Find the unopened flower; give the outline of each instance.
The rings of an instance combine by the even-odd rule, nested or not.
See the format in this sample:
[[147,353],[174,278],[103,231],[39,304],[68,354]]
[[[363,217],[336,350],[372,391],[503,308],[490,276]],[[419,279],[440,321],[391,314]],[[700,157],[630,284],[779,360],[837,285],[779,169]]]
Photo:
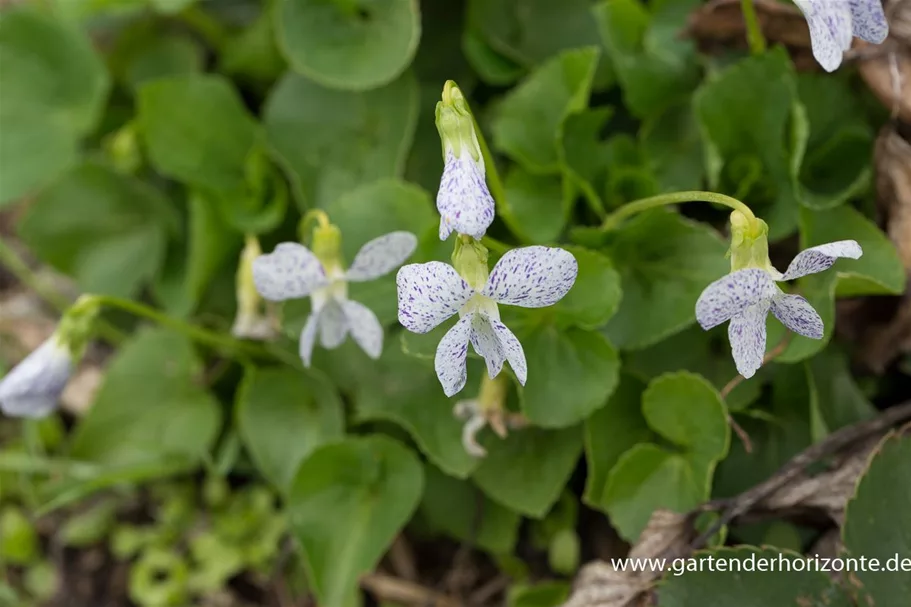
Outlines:
[[838,258],[858,259],[863,253],[857,241],[845,240],[821,245],[800,252],[793,260],[784,274],[779,273],[770,263],[738,270],[714,282],[703,291],[696,304],[696,319],[706,331],[729,320],[729,337],[737,370],[745,378],[752,377],[762,364],[766,348],[766,318],[769,311],[790,330],[812,339],[822,339],[824,332],[823,322],[813,307],[800,295],[786,294],[775,283],[790,280],[829,269]]
[[[464,269],[462,276],[450,265],[439,262],[406,265],[397,274],[398,296],[398,319],[404,327],[415,333],[426,333],[457,313],[461,319],[444,335],[438,346],[435,358],[435,369],[446,395],[451,396],[463,389],[467,378],[466,361],[469,341],[477,353],[485,359],[489,377],[497,377],[505,361],[509,362],[519,382],[524,386],[527,376],[526,358],[522,346],[516,337],[500,320],[498,303],[533,308],[549,306],[560,300],[572,287],[579,270],[574,256],[563,249],[540,246],[531,246],[510,251],[503,256],[487,277],[486,257]],[[471,252],[476,245],[467,245],[465,250]]]
[[236,276],[236,294],[237,310],[231,333],[236,337],[245,339],[262,340],[272,339],[277,333],[277,322],[271,313],[263,313],[263,300],[255,286],[253,275],[253,262],[263,254],[256,236],[248,235],[240,259]]
[[807,19],[810,32],[813,55],[823,68],[830,72],[838,68],[842,61],[844,51],[850,49],[853,36],[874,44],[882,43],[888,34],[888,27],[881,0],[794,0]]
[[463,426],[462,435],[462,443],[463,447],[468,454],[477,458],[486,457],[487,451],[480,444],[477,439],[477,435],[483,428],[487,426],[488,421],[482,412],[479,404],[477,400],[464,400],[456,403],[453,409],[453,415],[458,419],[465,422]]
[[[350,267],[345,271],[336,255],[318,255],[301,244],[290,242],[278,244],[273,253],[258,257],[253,264],[253,276],[257,291],[267,300],[274,301],[311,297],[312,309],[301,333],[299,352],[305,366],[309,366],[317,334],[323,347],[331,349],[341,345],[349,333],[358,345],[372,358],[378,358],[382,350],[383,330],[374,313],[364,305],[348,299],[347,288],[349,282],[360,282],[372,280],[390,272],[406,260],[417,246],[417,238],[409,232],[400,231],[390,233],[369,241],[357,253]],[[315,249],[337,248],[337,240],[330,245],[323,245],[315,241]]]
[[72,372],[74,361],[70,348],[61,342],[56,333],[30,354],[0,380],[0,409],[6,415],[14,417],[39,418],[44,417],[55,409]]
[[437,196],[437,207],[441,216],[439,238],[444,241],[453,231],[481,239],[494,219],[495,205],[486,183],[486,170],[472,116],[462,93],[452,81],[448,81],[444,88],[442,101],[438,102],[436,110],[436,123],[442,142],[444,161],[444,168]]

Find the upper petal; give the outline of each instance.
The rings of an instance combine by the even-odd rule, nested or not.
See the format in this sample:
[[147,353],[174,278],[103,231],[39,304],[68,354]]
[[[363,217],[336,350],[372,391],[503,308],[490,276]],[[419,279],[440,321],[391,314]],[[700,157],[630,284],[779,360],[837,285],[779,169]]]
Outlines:
[[346,318],[348,327],[355,342],[373,359],[379,358],[382,351],[383,337],[383,329],[373,311],[356,301],[346,300],[341,304]]
[[388,273],[403,263],[414,251],[417,246],[417,239],[414,234],[404,231],[397,231],[376,238],[363,245],[356,255],[345,276],[348,281],[364,281],[373,279]]
[[347,318],[340,303],[334,299],[330,299],[319,311],[319,318],[318,322],[320,337],[320,342],[323,347],[329,349],[334,349],[343,343],[347,335],[349,328]]
[[875,44],[883,43],[888,34],[889,29],[881,0],[848,0],[852,23],[852,31],[854,35],[868,42]]
[[862,256],[862,250],[859,244],[853,240],[842,240],[813,247],[800,252],[792,261],[780,280],[790,280],[810,274],[821,272],[831,267],[837,258],[846,258],[857,259]]
[[747,307],[740,313],[732,317],[728,330],[732,353],[737,370],[744,378],[751,378],[762,365],[766,347],[766,319],[771,301],[765,300]]
[[311,363],[313,350],[319,324],[319,314],[316,311],[308,316],[301,334],[299,342],[299,353],[305,368],[309,368]]
[[838,68],[842,61],[844,51],[850,48],[852,36],[852,23],[851,14],[846,0],[795,0],[795,4],[801,9],[807,20],[810,32],[813,55],[824,69],[831,72]]
[[506,358],[499,338],[491,325],[491,321],[484,314],[475,314],[472,321],[471,342],[476,352],[485,360],[489,377],[494,378],[499,374]]
[[527,378],[527,363],[523,348],[521,344],[514,334],[501,321],[492,319],[490,323],[499,340],[504,353],[516,377],[521,385],[525,385]]
[[430,262],[421,264],[410,264],[402,267],[397,273],[398,317],[400,323],[409,330],[418,333],[426,333],[457,312],[471,296],[474,292],[450,265],[440,262]]
[[446,396],[452,396],[460,391],[464,386],[467,379],[467,350],[473,314],[468,314],[459,320],[443,337],[437,347],[434,364],[436,373]]
[[277,245],[273,253],[259,256],[253,262],[253,279],[257,290],[266,300],[279,301],[307,296],[316,288],[328,284],[323,266],[314,254],[304,246],[296,243],[287,242]]
[[777,289],[769,273],[761,269],[751,268],[734,272],[717,280],[704,289],[696,304],[696,318],[703,329],[708,330],[730,319],[748,307],[764,299],[771,299]]
[[560,300],[572,288],[578,273],[578,264],[573,255],[566,250],[541,246],[531,246],[510,250],[499,260],[491,272],[482,294],[500,303],[531,308],[549,306]]
[[772,300],[771,311],[787,328],[796,333],[814,339],[821,339],[824,334],[824,324],[818,313],[806,299],[801,296],[781,293]]
[[452,231],[473,236],[476,240],[481,238],[494,219],[495,209],[494,201],[486,184],[484,169],[476,163],[467,150],[463,150],[460,157],[456,157],[452,149],[447,149],[443,173],[437,196],[437,207],[441,217],[439,238],[444,241]]
[[69,379],[72,369],[72,360],[68,350],[57,342],[56,337],[51,337],[24,359],[0,380],[0,409],[8,416],[35,418],[44,417],[54,409]]

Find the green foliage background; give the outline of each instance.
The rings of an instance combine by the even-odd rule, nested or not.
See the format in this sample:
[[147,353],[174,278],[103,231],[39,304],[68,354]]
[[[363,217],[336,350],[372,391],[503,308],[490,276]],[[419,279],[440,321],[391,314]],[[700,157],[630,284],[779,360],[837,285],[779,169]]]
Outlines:
[[[258,234],[266,251],[282,240],[293,240],[303,211],[322,208],[342,230],[347,260],[368,239],[397,229],[415,232],[422,242],[412,261],[447,260],[450,250],[437,240],[434,198],[443,165],[432,113],[446,79],[456,80],[468,97],[497,159],[503,190],[491,235],[510,245],[561,243],[578,257],[580,276],[569,296],[552,309],[505,311],[528,356],[529,383],[509,388],[509,405],[532,423],[502,439],[482,433],[487,458],[473,459],[462,447],[460,426],[433,373],[432,352],[445,327],[426,336],[406,335],[396,323],[394,277],[352,287],[351,297],[372,308],[387,328],[382,359],[372,362],[350,341],[335,351],[318,350],[309,372],[278,363],[244,361],[210,372],[218,356],[173,331],[138,327],[117,347],[93,406],[68,435],[48,445],[84,472],[51,476],[38,485],[41,505],[55,509],[112,486],[200,473],[267,484],[280,498],[244,497],[249,519],[291,529],[311,590],[325,607],[355,605],[358,575],[373,569],[399,531],[472,542],[522,582],[530,570],[513,556],[520,537],[535,536],[539,550],[551,548],[550,571],[569,577],[579,565],[578,540],[565,559],[552,547],[576,532],[579,505],[605,513],[622,539],[634,542],[656,508],[686,511],[713,497],[732,495],[765,478],[797,452],[836,429],[872,416],[885,384],[851,378],[843,346],[832,340],[836,297],[903,293],[906,275],[893,246],[873,221],[871,174],[874,135],[887,118],[847,67],[834,74],[798,73],[783,47],[752,57],[739,50],[705,56],[679,34],[699,0],[470,0],[466,2],[273,0],[47,0],[0,12],[0,208],[22,207],[17,234],[39,259],[73,278],[81,290],[145,300],[173,316],[227,333],[234,315],[234,276],[244,234]],[[823,341],[793,336],[780,357],[722,399],[720,391],[736,374],[723,328],[704,332],[695,325],[694,303],[704,287],[727,272],[726,211],[697,204],[639,215],[609,234],[596,229],[608,212],[631,200],[669,191],[706,188],[738,197],[768,222],[782,264],[799,249],[839,239],[857,239],[865,254],[796,284],[826,321]],[[673,577],[660,589],[660,605],[781,605],[837,592],[828,577],[806,573],[771,585],[760,579]],[[127,535],[117,544],[151,546],[136,566],[135,601],[175,605],[260,562],[242,541],[222,569],[189,575],[163,543]],[[888,529],[879,514],[909,512],[894,491],[908,482],[908,440],[892,438],[852,504],[844,537],[850,550],[877,552]],[[513,604],[555,605],[565,594],[565,586],[512,591]],[[306,303],[284,307],[286,335],[277,347],[293,357]],[[148,591],[143,571],[156,568],[196,582]],[[911,556],[911,521],[904,517],[889,550]],[[871,577],[865,587],[878,605],[891,605],[888,579]],[[737,535],[739,541],[800,550],[756,529]],[[212,535],[192,554],[221,553],[237,534]],[[730,435],[731,414],[753,438],[752,456]],[[22,499],[20,482],[6,478],[0,494],[10,504]],[[463,398],[474,396],[482,372],[473,360]],[[3,450],[7,472],[26,448],[11,442]],[[784,328],[770,318],[769,350],[784,338]],[[470,514],[480,501],[485,515],[479,525]],[[890,483],[894,468],[907,475]]]

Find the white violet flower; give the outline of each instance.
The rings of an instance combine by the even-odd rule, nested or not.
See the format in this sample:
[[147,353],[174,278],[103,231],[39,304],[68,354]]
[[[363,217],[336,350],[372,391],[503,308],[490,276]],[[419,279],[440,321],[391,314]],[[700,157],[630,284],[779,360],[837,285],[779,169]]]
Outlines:
[[436,106],[436,123],[443,145],[444,168],[436,200],[437,208],[441,216],[439,234],[440,240],[445,240],[454,231],[480,240],[494,219],[495,205],[486,183],[486,170],[483,156],[471,113],[466,101],[459,88],[451,81],[447,81],[443,91],[442,99]]
[[404,327],[415,333],[427,333],[457,312],[460,319],[444,336],[438,346],[435,358],[435,369],[446,395],[451,396],[463,389],[467,378],[466,361],[469,341],[477,353],[485,359],[489,376],[493,378],[500,372],[505,361],[509,362],[519,382],[524,386],[527,376],[526,358],[522,346],[516,337],[500,320],[497,303],[532,308],[549,306],[560,300],[572,288],[578,272],[578,265],[572,254],[562,249],[538,246],[510,250],[501,258],[487,277],[486,270],[471,285],[450,265],[440,262],[405,265],[397,274],[398,296],[398,319]]
[[785,294],[775,282],[790,280],[829,269],[838,258],[858,259],[863,253],[857,241],[845,240],[825,244],[802,251],[793,259],[785,273],[781,274],[769,264],[768,268],[751,267],[733,272],[710,284],[701,294],[696,304],[696,318],[703,329],[708,330],[729,320],[729,339],[738,372],[745,378],[751,378],[762,364],[766,348],[766,318],[769,311],[791,331],[813,339],[822,339],[824,332],[823,322],[813,307],[801,295]]
[[372,358],[377,359],[382,352],[383,330],[374,313],[364,305],[347,298],[347,283],[373,280],[392,271],[407,259],[417,247],[417,238],[409,232],[400,231],[390,233],[367,242],[357,253],[350,267],[345,271],[338,262],[325,264],[306,247],[298,243],[288,242],[277,245],[273,253],[258,257],[253,263],[253,276],[256,288],[265,299],[272,301],[311,297],[312,309],[301,333],[299,352],[305,366],[309,367],[317,332],[324,348],[332,349],[342,344],[349,333],[360,347]]
[[60,397],[69,380],[74,365],[71,350],[54,335],[30,354],[0,380],[0,409],[4,414],[14,417],[39,418],[47,416],[57,405]]
[[878,44],[882,43],[888,35],[888,27],[881,0],[793,0],[806,17],[809,26],[813,55],[824,69],[831,72],[838,68],[842,61],[844,51],[850,49],[854,35],[869,43]]

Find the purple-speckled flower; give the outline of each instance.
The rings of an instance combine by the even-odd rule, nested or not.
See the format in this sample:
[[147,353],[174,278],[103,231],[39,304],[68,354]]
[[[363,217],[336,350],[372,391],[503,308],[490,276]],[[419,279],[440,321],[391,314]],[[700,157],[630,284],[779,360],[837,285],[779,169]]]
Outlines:
[[301,333],[299,352],[305,366],[309,367],[317,334],[323,347],[331,349],[341,345],[349,333],[360,347],[372,358],[378,358],[382,350],[383,330],[374,313],[364,305],[347,298],[347,282],[369,281],[388,273],[405,261],[413,252],[417,245],[417,239],[412,233],[399,231],[387,234],[370,241],[359,250],[347,272],[337,264],[327,268],[306,246],[290,242],[278,244],[272,253],[258,257],[253,263],[253,276],[257,291],[267,300],[274,301],[311,297],[312,309]]
[[849,50],[854,36],[871,43],[878,44],[884,41],[888,33],[888,26],[880,0],[794,0],[807,19],[810,31],[812,48],[814,56],[823,68],[830,72],[838,68],[841,63],[844,51]]
[[55,408],[72,372],[73,360],[69,348],[59,342],[56,336],[52,336],[23,360],[5,376],[0,381],[0,409],[6,415],[15,417],[38,418],[45,417]]
[[809,338],[822,339],[824,332],[823,323],[817,312],[803,297],[784,293],[775,283],[790,280],[826,270],[834,264],[837,258],[858,259],[862,254],[861,246],[853,239],[820,245],[803,251],[796,256],[783,275],[775,269],[749,268],[736,271],[714,282],[703,291],[696,304],[696,319],[706,331],[730,319],[729,337],[737,370],[745,378],[752,377],[762,364],[766,348],[766,316],[770,310],[788,329]]
[[485,164],[475,142],[474,146],[478,151],[478,160],[476,161],[464,143],[461,147],[460,155],[457,155],[450,144],[446,143],[444,170],[437,196],[437,207],[441,216],[439,234],[440,240],[445,240],[453,231],[481,239],[494,219],[495,205],[485,181]]
[[491,379],[500,372],[505,361],[509,362],[519,382],[524,385],[527,377],[527,367],[523,349],[517,338],[500,320],[497,303],[532,308],[549,306],[560,300],[572,287],[579,270],[574,256],[563,249],[534,246],[509,251],[496,264],[485,283],[478,288],[473,288],[449,265],[439,262],[405,265],[397,274],[399,322],[414,333],[426,333],[458,312],[460,319],[443,337],[436,351],[435,368],[446,395],[451,397],[463,388],[467,380],[466,360],[469,341],[477,353],[485,359]]

